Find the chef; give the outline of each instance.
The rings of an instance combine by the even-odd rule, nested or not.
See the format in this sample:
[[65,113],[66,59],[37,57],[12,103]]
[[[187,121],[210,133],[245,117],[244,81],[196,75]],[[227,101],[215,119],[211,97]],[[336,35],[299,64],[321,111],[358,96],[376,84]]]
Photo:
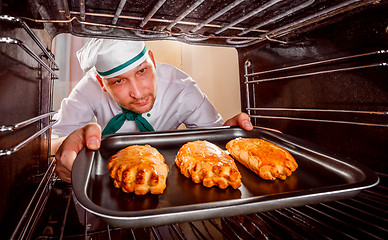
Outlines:
[[175,130],[183,123],[188,128],[194,128],[215,127],[224,125],[231,126],[239,126],[246,130],[253,130],[252,125],[247,114],[241,113],[225,122],[206,96],[199,88],[194,80],[184,72],[168,64],[155,63],[152,51],[148,51],[143,41],[136,41],[104,39],[91,39],[76,53],[85,75],[72,91],[70,95],[62,101],[60,110],[55,117],[58,121],[52,128],[52,151],[57,161],[56,171],[61,180],[71,182],[71,169],[78,152],[86,145],[89,149],[96,150],[100,147],[101,136],[118,132],[135,132]]

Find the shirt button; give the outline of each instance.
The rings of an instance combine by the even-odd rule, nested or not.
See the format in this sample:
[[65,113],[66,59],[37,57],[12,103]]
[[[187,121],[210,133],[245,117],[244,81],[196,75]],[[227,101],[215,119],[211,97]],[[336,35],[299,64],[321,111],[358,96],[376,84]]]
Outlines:
[[147,113],[147,117],[150,117],[152,115],[149,113]]

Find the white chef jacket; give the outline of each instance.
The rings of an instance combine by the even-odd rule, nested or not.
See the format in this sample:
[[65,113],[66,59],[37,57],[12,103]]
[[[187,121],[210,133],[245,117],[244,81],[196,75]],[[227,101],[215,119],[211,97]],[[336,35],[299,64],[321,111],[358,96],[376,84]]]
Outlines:
[[[196,83],[190,76],[173,66],[162,63],[157,63],[156,67],[157,85],[157,90],[155,102],[153,108],[148,112],[141,114],[153,127],[157,131],[176,130],[181,123],[185,124],[187,128],[197,128],[222,126],[224,122],[221,116],[210,102],[204,93],[202,93]],[[108,93],[103,91],[96,77],[96,70],[92,67],[74,88],[69,96],[62,101],[60,110],[53,118],[59,121],[52,127],[52,138],[66,136],[75,130],[82,127],[91,121],[95,116],[98,123],[103,129],[114,116],[122,112],[120,106],[110,97]],[[137,127],[135,121],[125,121],[124,125],[117,132],[139,132]]]

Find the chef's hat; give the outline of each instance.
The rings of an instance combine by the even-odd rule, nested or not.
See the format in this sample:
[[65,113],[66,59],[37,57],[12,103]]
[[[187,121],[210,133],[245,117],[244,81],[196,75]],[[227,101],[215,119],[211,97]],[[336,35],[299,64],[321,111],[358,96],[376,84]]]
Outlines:
[[117,76],[126,72],[136,67],[147,59],[148,55],[144,41],[115,40],[111,39],[91,39],[77,52],[77,56],[83,71],[86,72],[95,67],[99,75],[104,78],[109,78]]

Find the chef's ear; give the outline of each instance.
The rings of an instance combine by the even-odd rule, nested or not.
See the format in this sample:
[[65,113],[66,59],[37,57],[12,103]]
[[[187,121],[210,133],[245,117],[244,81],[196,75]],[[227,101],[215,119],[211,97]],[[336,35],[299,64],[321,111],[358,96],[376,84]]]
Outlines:
[[153,63],[155,68],[156,68],[156,65],[153,53],[150,49],[148,52],[148,54]]
[[106,92],[106,90],[104,86],[102,78],[97,74],[96,73],[96,77],[98,81],[104,92]]

